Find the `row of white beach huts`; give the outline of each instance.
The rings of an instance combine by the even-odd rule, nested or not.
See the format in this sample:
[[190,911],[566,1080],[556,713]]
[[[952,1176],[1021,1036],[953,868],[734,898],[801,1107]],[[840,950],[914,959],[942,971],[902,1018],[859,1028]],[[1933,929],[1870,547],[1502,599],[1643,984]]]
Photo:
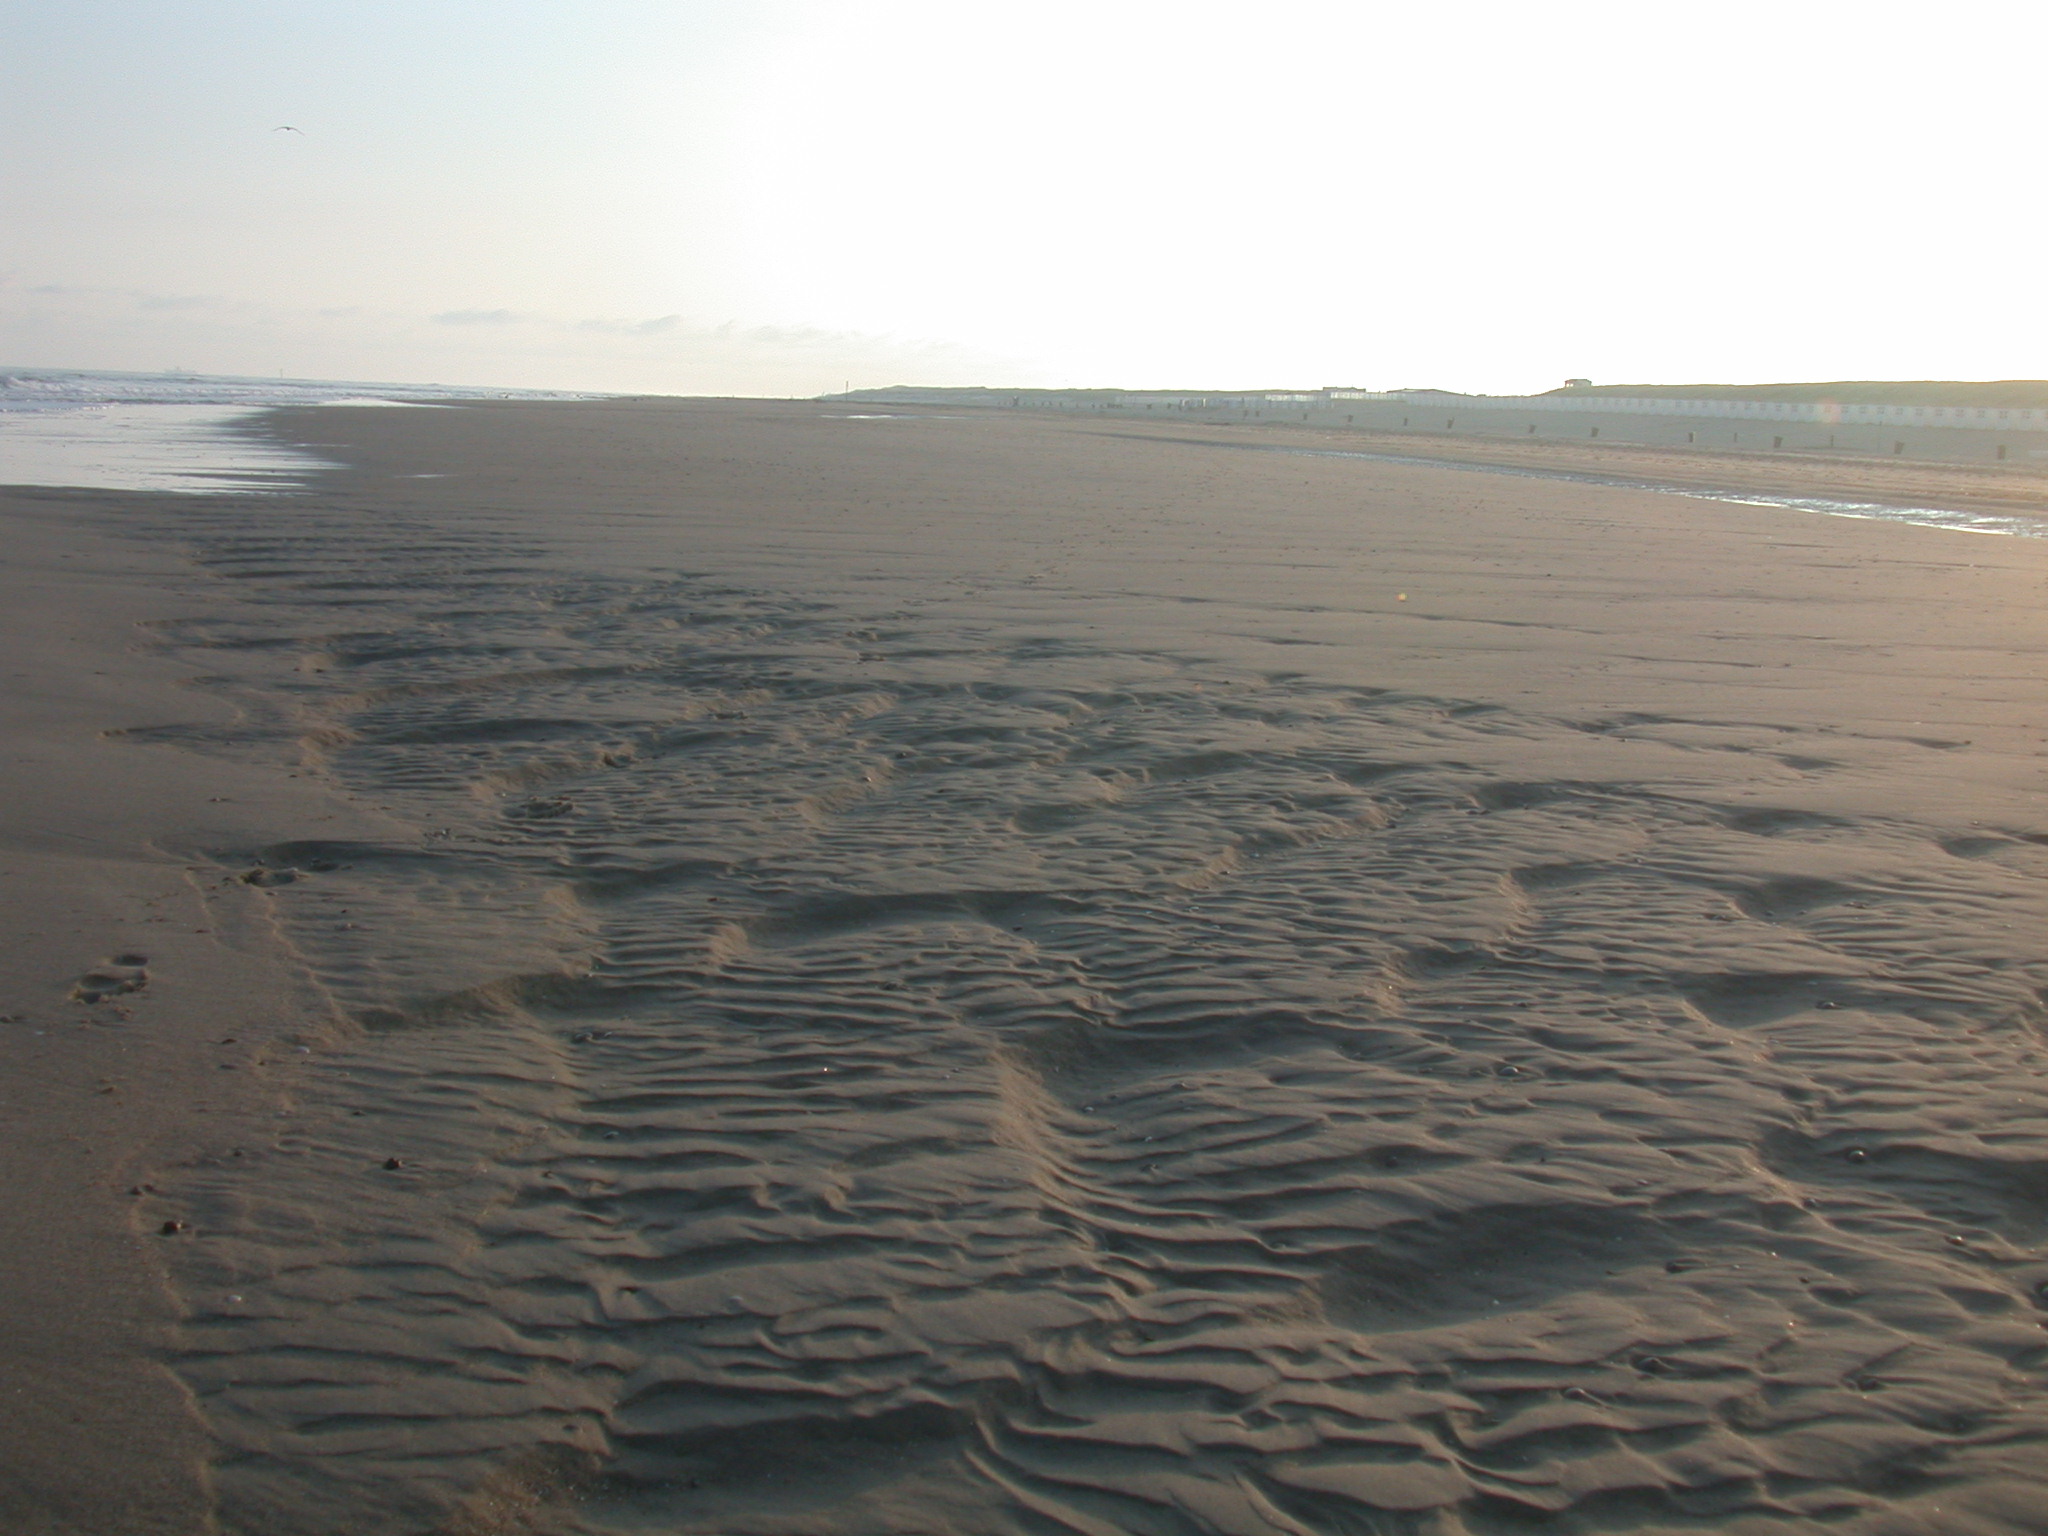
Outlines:
[[1586,392],[1553,393],[1534,396],[1473,396],[1434,391],[1377,391],[1330,389],[1309,392],[1262,392],[1226,395],[1133,392],[1104,395],[1094,392],[1051,392],[1008,402],[1041,408],[1210,410],[1323,405],[1351,400],[1454,408],[1459,411],[1563,412],[1691,417],[1831,425],[1920,426],[2011,431],[2048,431],[2048,409],[1954,405],[1860,404],[1819,401],[1801,402],[1722,398],[1624,397]]

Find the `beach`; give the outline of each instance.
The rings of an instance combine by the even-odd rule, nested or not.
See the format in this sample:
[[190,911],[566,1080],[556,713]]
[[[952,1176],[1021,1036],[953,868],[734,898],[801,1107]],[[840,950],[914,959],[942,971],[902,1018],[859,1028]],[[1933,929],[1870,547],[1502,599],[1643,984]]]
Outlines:
[[7,1355],[9,1531],[348,1536],[1401,1532],[2038,1532],[2048,1480],[2048,814],[2042,796],[2048,543],[1587,481],[2048,516],[2031,472],[1806,461],[1749,470],[1659,450],[1514,447],[1462,468],[1444,443],[1357,456],[1358,436],[758,401],[504,401],[416,409],[271,411],[243,430],[333,466],[265,495],[0,489],[9,553],[5,871],[8,1221],[0,1300],[27,1342]]
[[1476,433],[1465,435],[1289,425],[1255,430],[1242,438],[1231,428],[1206,428],[1197,441],[1241,442],[1273,451],[1360,453],[1486,467],[1504,472],[1656,486],[1736,498],[1744,495],[1847,506],[1968,512],[2036,519],[2048,504],[2048,472],[2037,462],[1960,464],[1809,451],[1796,455],[1724,448],[1694,449],[1640,443],[1540,440]]

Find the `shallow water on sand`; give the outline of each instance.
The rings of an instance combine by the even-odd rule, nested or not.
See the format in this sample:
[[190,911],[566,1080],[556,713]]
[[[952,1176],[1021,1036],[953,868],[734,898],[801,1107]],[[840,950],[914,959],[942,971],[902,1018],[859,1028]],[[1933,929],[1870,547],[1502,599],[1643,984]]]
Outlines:
[[284,405],[419,406],[485,397],[556,399],[590,398],[560,392],[468,389],[438,385],[383,385],[275,378],[18,369],[0,372],[0,485],[60,486],[202,494],[273,492],[298,488],[310,474],[333,466],[313,447],[283,443],[242,429],[261,410]]
[[173,1181],[147,1217],[190,1222],[179,1369],[229,1450],[215,1474],[230,1532],[1150,1533],[1624,1531],[2021,1531],[2041,1487],[2048,1071],[2039,1034],[2048,969],[1992,935],[2047,917],[2048,845],[2021,830],[1782,810],[1709,792],[1738,753],[1765,785],[1824,770],[1829,747],[1781,727],[1660,718],[1569,719],[990,628],[902,606],[799,598],[701,575],[563,576],[515,542],[405,518],[258,517],[222,503],[182,525],[256,616],[161,631],[248,712],[243,728],[159,732],[183,750],[304,760],[424,830],[417,840],[196,850],[269,894],[281,934],[362,1029],[277,1134]]
[[1419,466],[1450,467],[1482,473],[1656,491],[1698,499],[1866,520],[1875,520],[1969,532],[2033,538],[2048,537],[2048,518],[2024,513],[2007,513],[1770,494],[1752,491],[1719,491],[1640,478],[1528,466],[1491,465],[1481,462],[1433,459],[1418,455],[1355,450],[1313,449],[1266,445],[1216,443],[1209,445],[1300,456],[1346,458]]
[[313,454],[236,434],[235,427],[251,415],[247,409],[201,404],[140,404],[0,413],[0,484],[182,492],[187,494],[258,493],[297,487],[309,473],[330,466]]

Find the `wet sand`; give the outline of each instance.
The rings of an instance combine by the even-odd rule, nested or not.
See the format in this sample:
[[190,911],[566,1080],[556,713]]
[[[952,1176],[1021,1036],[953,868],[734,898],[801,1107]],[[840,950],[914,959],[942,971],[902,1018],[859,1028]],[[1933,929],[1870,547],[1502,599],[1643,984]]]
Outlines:
[[[614,402],[271,416],[263,429],[345,464],[301,495],[259,499],[11,492],[19,626],[40,649],[9,683],[9,1073],[39,1085],[15,1146],[5,1307],[54,1325],[8,1361],[19,1529],[296,1533],[1579,1532],[2035,1532],[2048,1483],[2048,971],[2041,658],[2048,545],[1449,468],[1217,451],[1172,432],[1026,418],[863,420],[818,404]],[[68,1397],[79,1359],[111,1385]]]
[[[1180,434],[1190,441],[1302,447],[1413,456],[1449,464],[1472,464],[1537,474],[1581,475],[1703,491],[2028,515],[2048,519],[2048,464],[2016,458],[2010,463],[1963,464],[1844,451],[1749,451],[1733,448],[1693,448],[1588,439],[1563,440],[1477,433],[1414,432],[1277,425],[1259,428],[1180,425]],[[1170,436],[1174,429],[1162,426],[1151,431]]]

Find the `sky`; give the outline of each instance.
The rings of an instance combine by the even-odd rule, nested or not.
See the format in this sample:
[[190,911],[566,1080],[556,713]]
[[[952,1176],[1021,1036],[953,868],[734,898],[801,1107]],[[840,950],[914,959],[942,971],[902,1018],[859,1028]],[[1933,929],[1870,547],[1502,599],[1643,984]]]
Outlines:
[[1655,383],[2048,376],[2036,77],[2048,47],[2048,6],[1712,0],[1217,3],[1189,0],[0,0],[0,366],[138,369],[669,393],[801,396],[891,383],[1201,388],[1424,386],[1501,393],[1550,389],[1567,376]]

